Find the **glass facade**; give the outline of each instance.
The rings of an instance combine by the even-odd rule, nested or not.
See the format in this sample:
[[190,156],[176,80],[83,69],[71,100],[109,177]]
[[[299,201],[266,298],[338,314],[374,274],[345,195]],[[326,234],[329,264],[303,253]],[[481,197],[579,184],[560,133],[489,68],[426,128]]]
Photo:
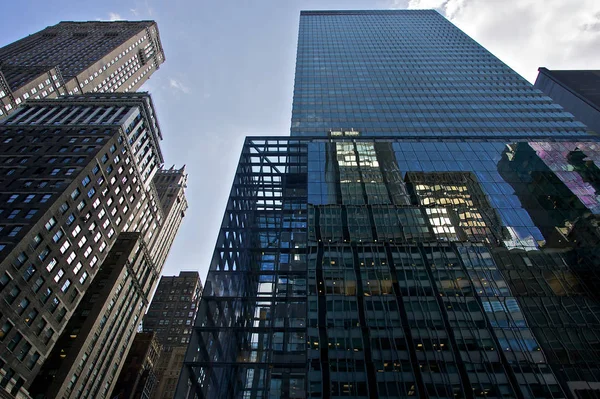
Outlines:
[[573,121],[572,116],[535,89],[524,79],[435,11],[429,10],[383,10],[379,11],[304,11],[300,17],[291,131],[292,136],[307,136],[324,135],[331,130],[356,130],[368,136],[443,136],[447,135],[476,136],[508,135],[517,137],[575,135],[585,130],[584,124]]
[[600,145],[593,137],[547,141],[380,139],[344,137],[336,138],[250,138],[246,141],[203,295],[178,395],[206,398],[385,398],[420,397],[443,398],[570,398],[581,384],[588,390],[600,377],[600,301],[594,288],[600,281],[595,247],[598,243],[598,196]]
[[287,399],[314,398],[592,398],[600,394],[600,298],[595,288],[600,282],[600,263],[595,249],[600,240],[600,140],[585,133],[586,128],[434,11],[320,11],[301,14],[291,137],[249,137],[245,142],[200,304],[176,397],[186,398]]

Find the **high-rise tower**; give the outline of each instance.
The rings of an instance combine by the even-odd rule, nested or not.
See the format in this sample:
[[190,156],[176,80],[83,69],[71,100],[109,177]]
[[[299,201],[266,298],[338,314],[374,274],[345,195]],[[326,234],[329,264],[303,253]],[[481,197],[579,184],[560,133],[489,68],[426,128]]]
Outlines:
[[159,399],[167,399],[175,397],[175,392],[187,346],[190,338],[202,289],[199,273],[181,271],[178,276],[162,276],[143,322],[143,332],[153,332],[163,347],[157,367],[157,374],[158,382],[152,394],[152,398]]
[[[84,349],[99,351],[100,341],[87,342],[88,337],[70,330],[92,330],[104,339],[104,334],[115,334],[120,338],[111,342],[117,346],[112,356],[102,353],[104,361],[109,361],[122,350],[126,352],[160,274],[165,256],[156,244],[166,220],[153,179],[164,161],[158,144],[162,137],[150,96],[146,93],[114,93],[110,94],[91,94],[30,101],[0,123],[0,181],[0,288],[6,304],[1,310],[0,362],[1,386],[16,394],[21,387],[29,388],[47,357],[57,350],[55,366],[45,371],[45,383],[60,386],[61,397],[82,397],[76,391],[86,392],[87,387],[56,380],[60,377],[69,379],[75,374],[63,370],[76,358],[87,371],[76,371],[81,384],[88,372],[101,372],[91,354]],[[114,258],[123,260],[113,264],[111,271],[102,264],[122,231],[138,234],[129,238],[131,258],[114,253]],[[82,326],[69,319],[77,312],[82,323],[93,319],[80,305],[83,297],[105,330],[97,330],[90,325]],[[102,281],[113,282],[121,278],[133,291],[120,289],[117,282],[113,292],[102,291],[95,277],[104,266]],[[119,361],[113,375],[108,374],[108,386],[89,388],[98,397],[109,393],[124,356]],[[128,303],[131,308],[125,316],[120,313],[123,309],[109,304],[111,299],[116,303]],[[129,322],[115,323],[100,319],[114,317],[126,317]],[[57,342],[69,343],[69,348],[54,348]],[[93,281],[98,292],[86,295]],[[103,294],[106,302],[95,308]],[[168,236],[173,238],[175,234],[171,225]]]
[[177,398],[484,398],[587,398],[600,393],[600,299],[595,288],[600,281],[597,247],[600,236],[600,142],[580,123],[435,11],[313,11],[301,13],[291,137],[248,137],[245,142],[207,278],[177,392]]
[[165,60],[157,25],[154,21],[129,21],[99,22],[62,22],[0,48],[0,118],[15,111],[17,107],[27,99],[53,98],[61,94],[70,94],[136,91]]
[[583,127],[549,99],[534,92],[528,82],[435,11],[426,10],[404,11],[305,11],[301,13],[295,78],[291,136],[319,136],[331,131],[359,131],[362,136],[490,136],[507,135],[512,137],[538,135],[573,134]]

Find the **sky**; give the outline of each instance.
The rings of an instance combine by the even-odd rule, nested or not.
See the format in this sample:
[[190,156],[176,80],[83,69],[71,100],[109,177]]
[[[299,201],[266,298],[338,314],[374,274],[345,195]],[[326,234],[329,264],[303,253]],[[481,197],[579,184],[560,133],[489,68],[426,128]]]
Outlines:
[[161,144],[166,166],[185,164],[189,177],[187,195],[189,207],[162,274],[174,275],[183,270],[197,270],[204,281],[211,259],[244,138],[248,135],[288,135],[290,126],[296,48],[300,10],[345,9],[434,8],[532,83],[540,66],[556,69],[600,69],[600,0],[266,0],[109,0],[95,1],[69,0],[23,0],[4,4],[1,13],[0,47],[63,20],[137,20],[152,19],[157,21],[167,60],[142,88],[152,94],[164,139]]

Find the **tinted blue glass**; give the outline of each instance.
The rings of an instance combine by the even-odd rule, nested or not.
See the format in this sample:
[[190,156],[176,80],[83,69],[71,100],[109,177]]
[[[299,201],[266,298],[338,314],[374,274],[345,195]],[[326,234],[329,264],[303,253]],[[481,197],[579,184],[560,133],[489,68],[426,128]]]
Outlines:
[[417,11],[396,10],[392,11],[302,12],[300,19],[291,132],[293,136],[323,136],[330,131],[357,130],[363,135],[408,136],[496,136],[500,135],[521,136],[576,135],[585,134],[585,127],[534,88],[524,79],[435,11],[425,10]]

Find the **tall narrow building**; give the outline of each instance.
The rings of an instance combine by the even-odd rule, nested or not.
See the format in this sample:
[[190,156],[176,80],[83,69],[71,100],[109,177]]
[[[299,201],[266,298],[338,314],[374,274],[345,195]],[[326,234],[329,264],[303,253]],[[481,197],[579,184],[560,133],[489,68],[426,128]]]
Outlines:
[[28,99],[53,98],[62,94],[70,94],[136,91],[165,60],[157,24],[153,21],[75,22],[67,21],[47,28],[0,48],[0,118],[14,112],[19,105]]
[[[128,299],[130,305],[137,301],[132,317],[139,322],[158,279],[165,258],[153,249],[166,219],[153,180],[163,162],[159,142],[162,136],[150,97],[147,93],[114,93],[110,94],[91,94],[30,101],[0,123],[0,290],[5,302],[0,314],[0,386],[14,394],[29,388],[44,363],[52,354],[57,342],[83,345],[81,340],[92,339],[66,329],[75,313],[86,318],[79,306],[83,297],[91,306],[99,297],[87,293],[100,269],[107,270],[103,263],[122,232],[138,233],[140,243],[136,248],[144,247],[149,259],[139,271],[133,271],[128,263],[119,264],[114,276],[103,276],[104,281],[124,272],[125,284],[135,286],[136,299]],[[56,384],[64,384],[56,378],[75,375],[55,367],[48,373]],[[81,366],[88,372],[101,373],[88,353]],[[125,322],[110,330],[110,334],[124,334],[129,325]],[[62,397],[81,397],[74,385]],[[118,314],[122,309],[93,309],[99,315],[103,312]],[[120,302],[125,292],[118,289],[114,300]],[[111,379],[108,389],[102,386],[97,392],[110,392]],[[78,341],[69,341],[70,335],[77,335]],[[98,341],[89,347],[96,350]],[[85,357],[82,352],[77,362]],[[72,329],[84,329],[76,325]]]
[[176,397],[181,398],[477,398],[588,398],[600,394],[600,298],[595,287],[600,281],[598,247],[600,206],[600,142],[579,122],[435,11],[382,10],[378,11],[311,11],[301,12],[291,132],[291,137],[248,137],[245,142],[206,281]]
[[29,393],[35,398],[109,398],[134,340],[141,318],[161,272],[152,261],[148,248],[144,244],[139,233],[121,233],[100,268],[76,309],[29,389]]
[[[157,383],[152,393],[151,397],[155,399],[171,399],[175,397],[175,391],[181,370],[187,346],[189,342],[198,304],[201,296],[202,288],[199,272],[183,271],[177,276],[162,276],[143,322],[143,331],[149,333],[155,333],[158,341],[163,347],[156,370]],[[165,173],[165,182],[173,178],[177,171],[171,170],[171,174]]]
[[588,126],[589,130],[596,134],[600,134],[600,70],[551,70],[541,67],[539,71],[534,87],[540,90],[563,108],[574,115],[576,119],[582,122]]

